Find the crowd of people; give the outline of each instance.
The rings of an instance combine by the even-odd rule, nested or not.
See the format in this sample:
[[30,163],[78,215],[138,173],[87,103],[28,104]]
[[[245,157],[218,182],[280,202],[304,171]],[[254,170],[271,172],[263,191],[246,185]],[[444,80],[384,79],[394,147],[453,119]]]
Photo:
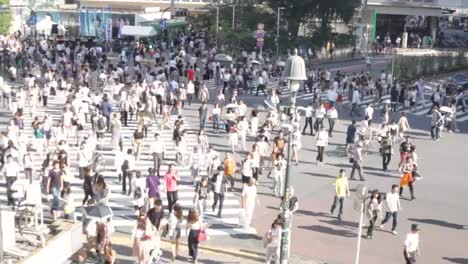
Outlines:
[[[140,264],[158,260],[161,253],[160,239],[165,236],[172,244],[172,260],[178,256],[179,240],[186,233],[189,254],[196,264],[198,260],[198,244],[206,239],[207,227],[205,222],[207,206],[223,218],[223,204],[226,192],[239,192],[241,208],[238,224],[245,228],[252,226],[257,199],[257,181],[265,176],[271,179],[271,191],[274,196],[283,198],[287,163],[285,148],[290,137],[293,164],[299,165],[303,137],[314,136],[317,149],[316,165],[324,164],[325,154],[339,116],[344,116],[344,99],[351,103],[350,115],[353,120],[347,129],[344,155],[353,166],[349,178],[354,181],[356,172],[362,182],[366,179],[363,168],[365,153],[376,147],[382,157],[382,171],[387,172],[394,153],[395,145],[399,144],[400,160],[397,170],[403,175],[386,195],[374,190],[366,202],[366,213],[369,218],[367,237],[371,239],[378,219],[382,217],[382,205],[386,204],[386,212],[381,227],[392,217],[392,232],[396,234],[397,217],[404,188],[409,187],[411,200],[415,199],[414,191],[419,167],[415,146],[406,132],[411,128],[408,119],[399,107],[425,105],[425,85],[422,79],[412,86],[399,83],[391,74],[384,71],[376,78],[370,73],[331,73],[330,69],[309,67],[307,79],[299,92],[314,95],[307,105],[288,110],[284,105],[282,94],[287,92],[283,82],[281,66],[266,62],[262,67],[245,51],[236,61],[216,61],[217,48],[211,48],[207,39],[197,32],[176,35],[171,41],[162,41],[151,47],[135,42],[123,44],[115,51],[109,45],[41,40],[38,45],[13,37],[3,37],[0,41],[2,48],[0,67],[8,72],[9,82],[22,82],[20,89],[13,89],[6,80],[2,80],[1,100],[12,116],[6,131],[0,134],[3,171],[7,181],[8,204],[14,205],[11,187],[19,177],[42,181],[43,193],[52,195],[51,214],[53,220],[61,216],[74,219],[75,208],[108,204],[110,191],[97,150],[111,147],[115,154],[114,169],[124,195],[133,197],[137,219],[132,234],[134,255]],[[464,112],[464,93],[444,97],[437,89],[431,99],[433,104],[431,130],[433,140],[438,140],[444,127],[449,131],[455,131],[454,113],[461,101]],[[264,238],[268,263],[279,258],[283,218],[278,216]],[[189,167],[194,191],[192,208],[183,208],[178,202],[178,189],[181,179],[177,168]],[[350,194],[345,170],[341,170],[335,182],[335,195],[331,209],[332,215],[339,202],[338,219],[342,218],[344,198]],[[96,235],[95,250],[109,263],[115,262],[115,254],[106,235]],[[196,136],[189,132],[185,112],[192,103],[197,104],[199,126]],[[54,119],[48,111],[48,101],[59,93],[63,94],[66,99],[59,119]],[[251,110],[242,98],[246,94],[264,95],[268,111]],[[164,130],[169,130],[176,153],[174,163],[168,163],[165,142],[160,138]],[[208,136],[223,133],[228,140],[228,152],[222,153],[214,148]],[[71,183],[76,176],[81,180],[85,197],[80,203],[74,201]],[[138,123],[131,138],[124,138],[122,130],[129,126],[129,121]],[[154,165],[142,171],[136,169],[136,163],[142,159],[150,159]],[[96,224],[96,234],[108,234],[105,222]],[[439,110],[447,101],[454,110],[451,116]],[[298,198],[291,195],[290,212],[298,210]],[[39,172],[33,165],[34,158],[41,159],[42,167]],[[24,114],[30,114],[34,121],[30,125],[24,123]],[[362,99],[370,96],[375,98],[362,109]],[[191,136],[196,138],[197,146],[189,146]],[[32,129],[32,139],[26,136],[25,129]],[[214,197],[213,205],[207,205],[209,195]],[[379,104],[384,105],[379,113],[373,107]],[[401,110],[397,121],[392,112]],[[209,89],[208,82],[214,82],[214,89]],[[168,203],[163,205],[162,191]],[[282,124],[290,124],[290,129],[284,129]],[[149,144],[149,154],[142,151]],[[78,176],[71,172],[76,165]],[[110,135],[110,145],[105,139]]]

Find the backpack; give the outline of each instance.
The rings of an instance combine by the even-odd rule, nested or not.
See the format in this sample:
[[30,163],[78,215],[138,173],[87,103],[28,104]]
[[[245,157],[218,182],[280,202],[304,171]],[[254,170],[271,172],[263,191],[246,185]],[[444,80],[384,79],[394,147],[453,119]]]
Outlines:
[[97,129],[99,130],[103,130],[107,127],[106,126],[103,119],[101,117],[99,120],[98,118],[97,125]]

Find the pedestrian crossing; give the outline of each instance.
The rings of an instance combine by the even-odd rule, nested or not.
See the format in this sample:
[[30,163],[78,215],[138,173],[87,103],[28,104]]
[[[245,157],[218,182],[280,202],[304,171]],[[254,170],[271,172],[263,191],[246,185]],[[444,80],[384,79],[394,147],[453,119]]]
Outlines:
[[[113,228],[118,231],[131,232],[136,222],[133,197],[121,193],[122,187],[118,179],[118,172],[115,168],[120,164],[114,164],[116,153],[111,146],[111,133],[106,133],[102,143],[104,147],[96,151],[104,158],[105,162],[104,170],[100,172],[104,177],[110,190],[109,199],[109,205],[112,209],[114,215],[112,220]],[[241,234],[256,234],[255,228],[239,228],[238,222],[240,207],[239,197],[230,192],[225,194],[222,218],[217,218],[217,209],[213,212],[210,207],[213,202],[212,194],[208,197],[204,221],[207,226],[207,234],[213,236],[221,236]],[[142,176],[146,176],[149,168],[154,166],[149,151],[152,135],[158,132],[165,146],[165,155],[161,171],[161,176],[165,173],[170,163],[175,163],[176,150],[172,138],[172,130],[167,128],[162,130],[154,124],[148,129],[148,137],[143,140],[141,159],[136,161],[135,169],[142,172]],[[70,172],[74,175],[71,185],[76,207],[76,216],[80,219],[82,215],[81,203],[84,197],[82,182],[78,177],[78,148],[76,138],[71,137],[70,141],[73,145],[69,146],[70,154]],[[189,165],[176,165],[176,169],[181,177],[178,193],[178,203],[184,208],[193,208],[194,187]],[[50,96],[47,110],[55,124],[60,118],[66,98],[64,93],[58,91],[56,96]],[[123,135],[124,151],[132,147],[132,138],[137,125],[136,117],[129,121],[127,127],[122,126],[121,133]],[[33,132],[31,126],[33,118],[30,114],[30,108],[26,105],[24,113],[24,120],[25,128],[22,136],[26,142],[33,142]],[[198,145],[196,135],[189,130],[188,122],[184,122],[184,127],[187,131],[187,153],[191,153],[194,146]],[[33,160],[33,166],[35,170],[35,175],[39,175],[39,171],[45,157],[35,154]],[[6,203],[6,188],[0,188],[0,201]],[[34,116],[43,116],[47,112],[41,107],[35,111]],[[87,122],[82,133],[92,133],[91,124]],[[161,197],[163,204],[167,206],[166,192],[161,188]],[[49,210],[50,202],[44,202],[45,211]],[[56,148],[53,142],[47,151],[51,151]],[[206,170],[203,169],[201,175],[206,175]],[[172,123],[178,117],[172,116]],[[162,177],[159,186],[164,184]],[[118,111],[114,104],[114,111]],[[189,211],[184,209],[186,215]],[[4,184],[3,178],[0,184]]]
[[[433,87],[436,87],[443,82],[442,80],[440,81],[433,81],[429,83],[428,89],[425,90],[425,100],[424,104],[419,102],[413,107],[405,104],[403,107],[399,102],[397,109],[397,111],[404,111],[408,114],[419,116],[427,116],[432,107],[431,97],[433,92]],[[373,95],[364,95],[361,99],[361,108],[364,108],[371,103],[372,103],[375,110],[381,110],[384,106],[383,101],[390,100],[390,94],[384,94],[381,99],[377,99],[377,95],[371,94]],[[265,91],[274,89],[278,89],[281,93],[279,97],[283,102],[289,103],[290,91],[284,86],[280,86],[277,81],[270,81],[267,85]],[[306,106],[314,100],[314,93],[305,93],[302,89],[298,91],[296,98],[298,104]],[[459,123],[468,121],[468,112],[463,112],[459,109],[456,114],[456,121]],[[346,93],[343,97],[342,105],[350,105],[351,103],[350,97]],[[320,102],[327,102],[327,94],[326,91],[320,94]],[[216,86],[213,80],[207,81],[207,87],[210,89],[216,89]],[[249,94],[255,95],[257,90],[257,85],[254,80],[253,89]],[[259,96],[263,96],[263,93],[259,92]],[[223,87],[218,85],[218,89]]]

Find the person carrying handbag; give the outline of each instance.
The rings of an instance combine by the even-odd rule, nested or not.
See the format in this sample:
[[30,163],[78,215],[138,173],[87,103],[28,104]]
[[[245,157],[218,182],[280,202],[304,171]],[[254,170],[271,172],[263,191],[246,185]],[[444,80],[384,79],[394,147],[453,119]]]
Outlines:
[[193,263],[196,264],[198,263],[198,245],[200,241],[206,240],[206,231],[202,222],[200,221],[198,212],[194,209],[190,209],[187,217],[186,234],[187,232],[189,256],[192,257]]
[[271,263],[272,260],[275,259],[275,263],[279,263],[281,243],[282,229],[282,220],[280,219],[276,219],[273,223],[271,227],[266,233],[263,240],[265,249],[266,249],[266,263]]

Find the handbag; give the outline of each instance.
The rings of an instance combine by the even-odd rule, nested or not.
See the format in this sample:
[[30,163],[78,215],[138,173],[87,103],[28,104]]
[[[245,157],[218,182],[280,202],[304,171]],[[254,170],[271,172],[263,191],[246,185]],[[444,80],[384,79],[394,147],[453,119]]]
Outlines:
[[197,238],[197,239],[199,242],[202,241],[206,241],[207,237],[206,236],[206,230],[203,228],[202,227],[199,231]]

